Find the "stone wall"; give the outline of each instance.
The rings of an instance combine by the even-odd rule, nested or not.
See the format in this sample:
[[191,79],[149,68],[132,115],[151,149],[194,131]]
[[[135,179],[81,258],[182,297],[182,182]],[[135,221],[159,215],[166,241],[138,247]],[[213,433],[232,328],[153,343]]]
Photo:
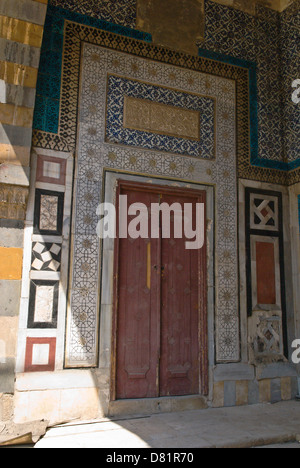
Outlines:
[[23,252],[23,231],[28,195],[33,114],[35,102],[35,92],[40,52],[43,34],[43,28],[48,0],[2,0],[0,7],[0,170],[0,293],[1,297],[0,310],[0,385],[1,403],[0,418],[6,418],[8,413],[8,402],[6,394],[14,393],[14,377],[19,307],[21,292],[22,264]]

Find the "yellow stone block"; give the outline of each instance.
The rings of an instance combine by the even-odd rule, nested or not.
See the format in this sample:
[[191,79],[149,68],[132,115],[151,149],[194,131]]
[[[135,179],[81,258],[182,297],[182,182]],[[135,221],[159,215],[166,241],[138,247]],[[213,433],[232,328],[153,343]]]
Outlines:
[[7,83],[26,87],[35,88],[36,86],[38,70],[32,67],[28,67],[10,62],[0,61],[0,80],[4,80]]
[[28,128],[32,127],[33,113],[33,109],[28,108],[19,106],[16,106],[12,104],[4,104],[0,103],[0,121],[4,124],[14,125]]
[[213,396],[213,407],[224,407],[224,382],[216,382],[214,383]]
[[17,248],[8,248],[0,247],[0,280],[20,280],[22,276],[22,269],[23,249]]
[[17,19],[4,16],[0,16],[0,37],[13,41],[32,46],[37,47],[41,47],[42,40],[43,34],[43,26],[38,25]]
[[16,109],[16,114],[15,125],[24,127],[28,128],[32,128],[33,116],[33,109],[20,106],[19,105]]
[[30,160],[30,148],[18,146],[14,146],[7,144],[0,144],[0,163],[8,163],[13,165],[29,166]]
[[14,111],[15,107],[14,105],[4,104],[0,103],[0,120],[2,124],[13,124],[14,116]]
[[291,377],[284,377],[286,378],[281,378],[281,392],[282,400],[286,401],[291,400],[292,394],[292,388],[291,381]]
[[268,379],[267,379],[259,382],[259,397],[260,403],[267,403],[271,401],[271,381]]
[[236,405],[239,406],[247,405],[248,403],[248,381],[237,381],[236,384]]

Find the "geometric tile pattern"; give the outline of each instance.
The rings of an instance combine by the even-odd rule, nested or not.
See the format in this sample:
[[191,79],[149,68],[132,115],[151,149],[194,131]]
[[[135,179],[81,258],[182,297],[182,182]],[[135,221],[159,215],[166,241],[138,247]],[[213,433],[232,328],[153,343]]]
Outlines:
[[282,338],[281,321],[280,317],[273,316],[269,318],[262,318],[257,326],[256,337],[254,341],[254,350],[256,356],[263,356],[278,355],[282,355]]
[[273,197],[269,195],[251,194],[250,199],[251,210],[250,217],[251,228],[254,229],[267,230],[274,231],[278,231],[278,197]]
[[61,261],[61,245],[57,244],[37,242],[33,244],[32,251],[32,270],[39,271],[51,271],[55,272],[60,271]]
[[[299,164],[299,121],[297,117],[297,107],[291,102],[291,83],[296,78],[299,67],[299,49],[297,45],[297,39],[299,32],[300,2],[297,0],[281,14],[261,5],[256,5],[256,15],[252,16],[242,11],[237,11],[209,0],[207,0],[205,9],[206,25],[205,41],[198,44],[204,50],[213,51],[226,56],[246,60],[256,64],[257,72],[257,84],[258,146],[258,156],[260,165],[270,162],[269,167],[276,167],[276,162],[288,164],[298,159],[298,168]],[[296,164],[288,166],[291,169],[296,169]],[[284,86],[282,86],[282,76],[284,80]],[[272,62],[267,58],[272,56]],[[254,166],[257,161],[253,161]],[[285,158],[281,157],[285,154]]]
[[[235,81],[210,74],[177,68],[166,64],[141,58],[86,43],[83,49],[82,78],[82,88],[80,94],[80,117],[76,183],[75,190],[74,223],[75,227],[72,256],[70,303],[67,314],[66,367],[94,366],[97,364],[98,323],[100,289],[99,288],[100,242],[96,235],[96,229],[99,219],[95,214],[101,201],[103,173],[104,167],[134,173],[217,185],[216,208],[218,222],[216,226],[216,252],[219,262],[216,288],[219,292],[216,305],[216,353],[218,362],[238,361],[240,356],[239,329],[237,235],[237,198],[235,160],[236,154]],[[217,111],[214,118],[216,154],[216,161],[197,158],[179,154],[149,150],[145,148],[109,143],[105,141],[106,116],[107,104],[105,91],[107,80],[112,75],[126,78],[127,82],[150,83],[153,89],[171,89],[182,95],[200,95],[214,100]]]
[[285,159],[289,164],[291,168],[299,167],[300,161],[299,149],[300,147],[300,121],[299,117],[300,107],[300,103],[297,104],[292,101],[291,95],[294,90],[291,85],[295,79],[299,78],[299,58],[300,54],[299,49],[300,5],[300,0],[295,0],[290,7],[285,10],[281,15],[281,24],[280,33],[282,54],[281,55],[282,64],[281,68],[282,72],[283,113],[285,140]]
[[267,200],[261,201],[263,202],[258,201],[258,205],[256,199],[254,202],[256,206],[254,210],[255,214],[255,218],[254,223],[255,225],[259,225],[263,224],[265,226],[275,226],[275,222],[274,203]]
[[117,5],[115,0],[82,0],[79,2],[76,0],[50,0],[49,3],[53,6],[60,7],[64,9],[79,13],[83,12],[87,16],[98,18],[117,24],[130,27],[135,29],[136,17],[136,10],[137,6],[136,4],[137,0],[118,0]]
[[[296,183],[300,178],[300,169],[288,172],[281,167],[282,161],[277,161],[278,168],[274,170],[270,167],[252,166],[249,159],[249,131],[250,127],[249,112],[249,85],[248,78],[249,73],[246,68],[228,64],[218,59],[207,59],[203,57],[188,56],[182,53],[168,50],[145,41],[138,41],[128,36],[128,32],[122,32],[126,37],[89,27],[82,24],[70,23],[61,18],[62,24],[66,23],[63,57],[64,66],[62,80],[60,108],[60,120],[57,134],[48,133],[44,131],[34,130],[33,135],[34,146],[61,151],[74,151],[76,144],[78,92],[78,85],[80,72],[81,48],[81,41],[92,43],[133,54],[138,57],[143,57],[153,60],[157,60],[163,64],[171,64],[186,70],[187,75],[191,71],[196,70],[214,74],[218,76],[235,80],[237,87],[237,118],[238,176],[242,178],[275,183],[284,185]],[[117,72],[114,67],[112,74]],[[59,26],[62,31],[64,26]]]

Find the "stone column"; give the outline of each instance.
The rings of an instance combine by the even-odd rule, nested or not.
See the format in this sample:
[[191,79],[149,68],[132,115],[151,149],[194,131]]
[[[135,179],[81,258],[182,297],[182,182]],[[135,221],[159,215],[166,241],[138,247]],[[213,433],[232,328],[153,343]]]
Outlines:
[[35,102],[35,92],[44,24],[48,0],[1,0],[0,7],[0,160],[0,394],[12,394],[14,390],[14,376],[19,307],[21,292],[22,263],[23,255],[23,232],[29,188],[30,157],[32,133],[33,114]]

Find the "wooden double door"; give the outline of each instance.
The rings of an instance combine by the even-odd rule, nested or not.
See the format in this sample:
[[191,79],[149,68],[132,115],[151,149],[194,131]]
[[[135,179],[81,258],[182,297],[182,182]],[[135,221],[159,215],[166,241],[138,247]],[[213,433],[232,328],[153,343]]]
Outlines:
[[[176,203],[183,208],[186,203],[192,204],[194,217],[197,203],[206,204],[206,192],[200,191],[136,184],[118,181],[118,195],[127,195],[128,207],[137,202],[148,208],[149,238],[116,238],[116,248],[115,263],[113,349],[113,366],[112,391],[113,399],[131,399],[202,394],[208,394],[207,335],[207,302],[206,241],[201,249],[189,251],[186,247],[186,239],[184,235],[180,238],[174,235],[174,227],[178,220],[175,212],[170,211],[170,236],[166,235],[162,229],[164,221],[160,215],[159,234],[156,238],[151,237],[151,211],[154,204],[166,203],[170,206]],[[135,217],[129,215],[127,219],[128,226]],[[194,218],[192,227],[196,228]]]

